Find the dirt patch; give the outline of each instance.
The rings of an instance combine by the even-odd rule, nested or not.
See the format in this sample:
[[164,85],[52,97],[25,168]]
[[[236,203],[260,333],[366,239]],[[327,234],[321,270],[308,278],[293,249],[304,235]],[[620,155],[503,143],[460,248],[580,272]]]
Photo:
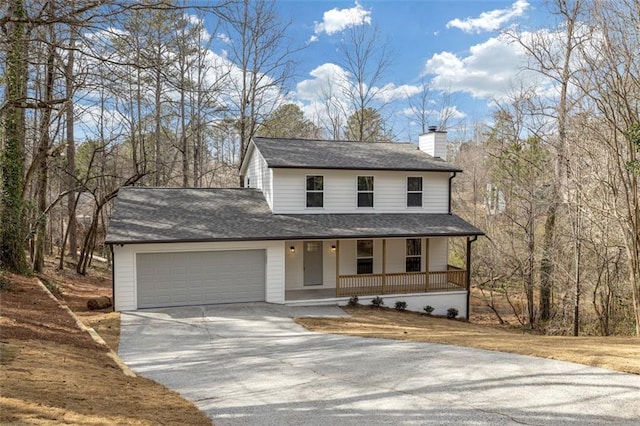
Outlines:
[[631,373],[640,374],[640,339],[631,337],[573,337],[532,335],[514,331],[507,327],[488,326],[461,321],[435,317],[408,311],[401,312],[391,309],[379,309],[364,306],[344,309],[352,316],[343,318],[298,318],[294,321],[312,331],[328,333],[435,343],[448,344],[562,360]]
[[[193,404],[185,400],[178,394],[148,379],[127,377],[107,355],[106,348],[94,342],[87,333],[80,330],[71,316],[46,294],[33,278],[6,275],[11,284],[9,290],[0,291],[0,424],[93,424],[100,425],[123,424],[131,425],[180,424],[206,425],[212,423]],[[101,289],[91,290],[91,284],[81,284],[83,276],[74,277],[70,292],[65,287],[66,278],[61,278],[58,282],[62,296],[73,308],[86,310],[86,298],[92,297]],[[119,314],[104,312],[95,317],[81,312],[83,321],[103,332],[103,338],[116,347],[119,333]]]

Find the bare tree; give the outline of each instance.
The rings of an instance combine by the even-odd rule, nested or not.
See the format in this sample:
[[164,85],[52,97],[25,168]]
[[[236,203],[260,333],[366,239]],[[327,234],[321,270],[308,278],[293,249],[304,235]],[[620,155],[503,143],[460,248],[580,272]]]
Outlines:
[[[67,197],[67,208],[69,255],[73,260],[77,260],[77,226],[75,204],[75,137],[74,129],[75,121],[73,96],[75,89],[74,67],[75,63],[76,31],[75,26],[69,26],[69,39],[68,46],[67,61],[64,67],[65,89],[65,94],[67,98],[66,111],[66,177],[65,175],[66,188],[69,193]],[[64,252],[64,245],[61,251],[61,264],[63,264]]]
[[240,160],[243,158],[250,139],[255,133],[260,123],[279,103],[279,99],[289,80],[293,67],[293,54],[298,50],[295,43],[287,37],[288,24],[281,21],[275,8],[275,3],[265,0],[239,0],[219,9],[219,13],[224,22],[223,26],[231,38],[229,56],[232,66],[238,68],[238,72],[231,71],[228,83],[234,88],[229,97],[234,109],[233,114],[237,117],[240,140]]
[[349,116],[356,117],[357,124],[350,126],[355,140],[365,141],[367,120],[366,110],[374,110],[380,115],[384,103],[381,98],[382,90],[381,85],[391,63],[391,57],[387,50],[386,45],[381,39],[378,28],[369,26],[364,20],[361,22],[351,26],[344,32],[344,36],[340,44],[339,54],[341,55],[338,61],[343,69],[349,74],[349,78],[343,82],[342,92],[349,106]]
[[567,119],[572,107],[569,88],[575,73],[573,62],[575,54],[581,45],[588,39],[589,35],[579,31],[580,19],[583,13],[583,2],[579,0],[554,0],[552,13],[561,16],[561,26],[563,33],[561,37],[550,37],[544,32],[532,35],[510,34],[527,52],[530,60],[529,67],[554,82],[559,87],[559,97],[552,103],[558,106],[549,112],[556,120],[557,130],[557,140],[554,153],[555,179],[551,182],[550,201],[546,215],[542,253],[540,264],[540,320],[547,321],[551,316],[551,297],[556,251],[555,245],[559,210],[566,198],[567,173],[568,173],[566,152],[567,148]]
[[585,70],[579,82],[582,92],[590,97],[591,105],[600,119],[591,121],[600,125],[591,129],[593,138],[597,139],[606,148],[602,162],[608,175],[608,183],[611,194],[611,214],[618,226],[626,256],[629,289],[632,299],[636,335],[640,335],[640,130],[640,65],[637,60],[640,41],[640,6],[637,1],[623,0],[614,4],[595,3],[590,17],[592,26],[598,29],[599,35],[581,50]]
[[410,113],[409,119],[417,122],[420,129],[420,134],[425,134],[430,126],[436,125],[439,130],[447,130],[451,125],[450,121],[454,118],[455,109],[453,103],[453,95],[450,89],[438,93],[429,87],[427,79],[423,76],[420,81],[420,91],[414,96],[407,95]]

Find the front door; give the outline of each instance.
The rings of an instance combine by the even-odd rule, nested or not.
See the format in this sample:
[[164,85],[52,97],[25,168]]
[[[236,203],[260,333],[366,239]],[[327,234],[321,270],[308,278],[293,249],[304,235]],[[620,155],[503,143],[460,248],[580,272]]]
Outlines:
[[304,286],[322,285],[323,281],[323,241],[304,241]]

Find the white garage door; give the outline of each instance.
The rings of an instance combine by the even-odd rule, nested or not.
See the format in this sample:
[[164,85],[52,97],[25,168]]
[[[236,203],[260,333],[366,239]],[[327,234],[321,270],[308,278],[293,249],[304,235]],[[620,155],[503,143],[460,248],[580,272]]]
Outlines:
[[265,250],[244,250],[240,251],[150,253],[137,254],[137,303],[140,308],[208,304],[265,301]]

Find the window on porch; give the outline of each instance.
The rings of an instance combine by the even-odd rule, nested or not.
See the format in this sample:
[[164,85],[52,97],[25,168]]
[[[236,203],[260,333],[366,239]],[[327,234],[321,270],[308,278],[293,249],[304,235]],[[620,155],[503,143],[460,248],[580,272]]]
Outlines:
[[357,240],[357,274],[373,274],[373,240]]
[[421,261],[422,257],[421,242],[421,238],[406,239],[406,272],[419,272],[421,269]]

